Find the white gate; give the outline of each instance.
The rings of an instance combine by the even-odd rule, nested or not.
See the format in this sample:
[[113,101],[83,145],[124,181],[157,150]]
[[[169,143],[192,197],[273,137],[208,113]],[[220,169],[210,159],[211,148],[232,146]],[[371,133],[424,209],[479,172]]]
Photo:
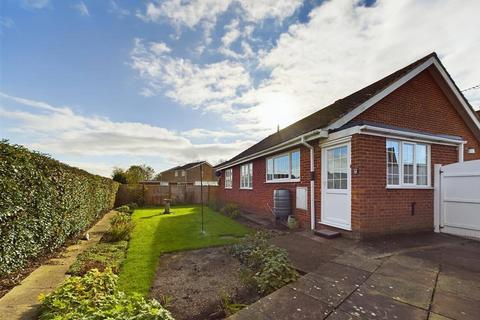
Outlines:
[[435,165],[434,215],[435,231],[448,233],[463,236],[480,238],[480,160],[476,160],[442,166],[440,165]]

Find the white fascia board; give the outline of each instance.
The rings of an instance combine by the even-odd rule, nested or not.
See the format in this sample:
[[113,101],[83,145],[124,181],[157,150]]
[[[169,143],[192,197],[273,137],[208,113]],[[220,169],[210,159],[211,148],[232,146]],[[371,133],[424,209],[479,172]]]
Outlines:
[[291,147],[301,144],[303,138],[303,141],[310,141],[315,139],[324,138],[328,137],[328,132],[320,129],[318,129],[313,131],[299,136],[269,148],[263,150],[253,154],[239,159],[231,163],[229,163],[223,166],[216,168],[217,171],[226,169],[245,162],[280,151],[284,150]]
[[462,145],[467,142],[463,140],[453,139],[449,138],[435,135],[425,134],[392,129],[378,127],[366,125],[360,127],[360,133],[362,134],[377,135],[387,137],[408,139],[413,141],[422,142],[426,142],[438,144],[451,145],[455,146]]
[[320,144],[323,147],[329,145],[335,144],[355,134],[363,134],[375,136],[378,136],[395,139],[406,139],[411,141],[427,143],[431,143],[454,146],[464,145],[467,142],[463,140],[452,139],[445,137],[434,135],[418,133],[379,127],[368,125],[359,125],[336,132],[330,134],[327,140],[321,141]]

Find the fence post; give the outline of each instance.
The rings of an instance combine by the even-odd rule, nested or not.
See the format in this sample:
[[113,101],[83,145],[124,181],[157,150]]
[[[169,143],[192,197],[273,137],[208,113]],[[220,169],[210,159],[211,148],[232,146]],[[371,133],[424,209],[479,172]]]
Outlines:
[[440,164],[435,164],[434,167],[434,209],[434,230],[436,233],[440,232],[441,209],[441,204],[442,200],[441,198],[442,194],[441,189],[442,188],[441,183],[441,171],[442,165]]

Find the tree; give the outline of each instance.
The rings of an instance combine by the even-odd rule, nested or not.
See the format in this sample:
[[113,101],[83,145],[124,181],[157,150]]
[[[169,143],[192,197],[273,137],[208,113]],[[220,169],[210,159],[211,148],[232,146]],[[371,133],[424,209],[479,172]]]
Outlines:
[[114,167],[112,174],[112,178],[113,180],[122,184],[126,184],[127,182],[126,174],[124,170],[121,168],[116,167],[115,169]]
[[162,176],[161,173],[159,173],[155,175],[153,179],[153,180],[157,181],[161,181],[162,180]]
[[153,176],[154,172],[153,168],[144,164],[142,165],[133,165],[125,172],[126,176],[127,183],[130,184],[136,184],[140,182],[141,181],[150,180]]

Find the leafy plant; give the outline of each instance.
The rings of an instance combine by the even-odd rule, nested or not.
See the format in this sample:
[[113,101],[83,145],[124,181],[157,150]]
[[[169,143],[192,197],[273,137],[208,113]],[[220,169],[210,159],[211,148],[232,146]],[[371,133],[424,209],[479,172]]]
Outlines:
[[228,316],[232,315],[239,311],[247,306],[246,304],[236,303],[233,300],[228,294],[224,293],[222,293],[220,297],[221,305],[222,309],[225,313]]
[[137,207],[139,207],[137,203],[133,202],[131,203],[129,203],[128,206],[132,212],[137,209],[139,208]]
[[127,295],[116,290],[117,277],[108,267],[103,273],[95,269],[88,272],[85,276],[81,277],[73,276],[64,281],[64,283],[53,292],[47,296],[41,295],[40,299],[42,302],[40,320],[65,320],[90,319],[101,320],[106,319],[137,320],[174,320],[171,315],[158,301],[154,300],[146,301],[140,294]]
[[240,213],[239,207],[238,204],[234,203],[227,203],[221,210],[221,212],[231,218],[233,218],[237,217]]
[[116,208],[115,210],[119,212],[126,213],[133,213],[133,209],[131,209],[129,205],[123,205],[121,206]]
[[242,279],[248,285],[254,285],[256,289],[260,294],[265,295],[270,293],[297,279],[298,273],[291,264],[286,251],[275,246],[269,244],[268,241],[270,234],[264,231],[260,231],[255,234],[248,236],[242,243],[233,245],[230,250],[231,254],[239,259],[240,262],[245,266],[247,271],[243,272]]
[[79,254],[75,262],[70,267],[68,271],[69,274],[79,276],[86,274],[90,270],[95,268],[103,272],[107,268],[111,268],[114,273],[118,273],[121,265],[125,258],[128,241],[118,241],[120,242],[111,243],[101,242]]
[[104,234],[103,240],[107,242],[115,242],[123,240],[129,240],[131,232],[135,226],[131,220],[131,216],[126,213],[119,212],[118,214],[111,218],[110,223],[110,227],[108,231]]
[[17,270],[25,265],[29,261],[41,255],[52,251],[64,244],[69,239],[82,234],[89,225],[113,207],[118,184],[110,179],[90,174],[80,169],[68,166],[40,153],[30,151],[22,146],[9,144],[6,140],[1,140],[0,148],[0,276]]

